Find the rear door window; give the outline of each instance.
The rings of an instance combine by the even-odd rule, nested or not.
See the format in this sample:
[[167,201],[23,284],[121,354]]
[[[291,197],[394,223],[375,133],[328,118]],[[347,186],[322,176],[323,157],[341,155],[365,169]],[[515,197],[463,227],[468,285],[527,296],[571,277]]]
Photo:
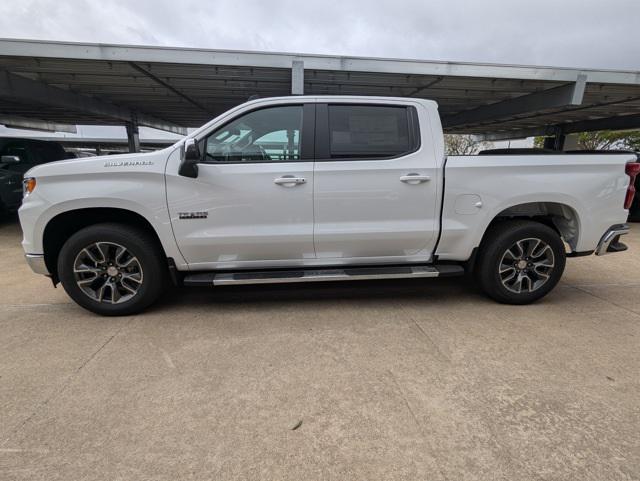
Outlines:
[[334,159],[372,159],[391,158],[405,155],[418,149],[419,143],[417,127],[417,115],[413,107],[372,105],[328,105],[328,126],[329,158]]

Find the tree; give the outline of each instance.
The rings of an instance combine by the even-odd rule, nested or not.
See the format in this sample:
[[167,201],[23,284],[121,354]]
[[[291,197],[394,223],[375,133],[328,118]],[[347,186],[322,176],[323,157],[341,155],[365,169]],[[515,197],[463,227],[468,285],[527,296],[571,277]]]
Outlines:
[[[580,150],[601,150],[616,149],[640,151],[640,131],[597,131],[593,132],[584,132],[578,134],[577,142]],[[536,137],[534,140],[534,147],[543,147],[545,137]]]
[[473,135],[463,134],[445,134],[445,148],[448,155],[472,155],[476,154],[480,151],[491,147],[491,142],[477,141]]

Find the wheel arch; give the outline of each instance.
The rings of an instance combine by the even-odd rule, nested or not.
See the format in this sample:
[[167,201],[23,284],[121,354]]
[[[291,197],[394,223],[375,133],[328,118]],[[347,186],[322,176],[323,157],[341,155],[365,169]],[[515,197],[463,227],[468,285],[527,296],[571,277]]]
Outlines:
[[560,202],[528,202],[514,205],[504,209],[497,214],[489,224],[484,234],[497,223],[505,220],[516,219],[529,220],[541,223],[547,225],[556,231],[561,237],[570,247],[572,251],[576,251],[580,232],[580,218],[576,209],[567,204]]
[[143,216],[138,213],[128,209],[109,207],[90,207],[70,210],[58,214],[48,221],[43,232],[43,250],[45,263],[55,283],[58,279],[57,262],[60,251],[67,239],[75,233],[84,228],[93,225],[108,222],[113,222],[141,229],[148,233],[154,239],[166,259],[167,255],[159,236],[152,224]]
[[467,265],[470,270],[474,270],[478,253],[482,248],[483,243],[492,229],[501,223],[510,220],[528,220],[546,225],[554,230],[569,247],[572,252],[576,252],[581,228],[579,214],[575,208],[563,202],[525,202],[512,205],[501,210],[493,217],[487,225],[478,244],[474,249]]

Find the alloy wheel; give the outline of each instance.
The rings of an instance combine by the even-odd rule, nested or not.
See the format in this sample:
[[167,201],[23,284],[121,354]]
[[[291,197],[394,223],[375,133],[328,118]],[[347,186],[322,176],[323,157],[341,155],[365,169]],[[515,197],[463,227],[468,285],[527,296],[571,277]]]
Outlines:
[[533,292],[539,289],[548,281],[555,266],[555,256],[550,245],[538,238],[528,238],[517,241],[505,251],[499,264],[499,274],[502,285],[511,292],[519,294],[523,292]]
[[73,268],[76,284],[85,295],[98,302],[112,304],[119,304],[128,301],[138,293],[143,283],[143,270],[139,260],[125,247],[119,244],[111,242],[96,242],[82,249],[76,256]]

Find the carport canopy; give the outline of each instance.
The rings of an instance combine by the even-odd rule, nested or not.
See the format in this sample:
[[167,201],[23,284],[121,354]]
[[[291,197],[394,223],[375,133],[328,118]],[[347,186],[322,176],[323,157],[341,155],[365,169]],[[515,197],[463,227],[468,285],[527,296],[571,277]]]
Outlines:
[[130,136],[137,131],[138,124],[185,135],[187,127],[197,127],[226,110],[256,95],[262,97],[303,94],[312,95],[363,95],[426,98],[438,102],[445,132],[475,134],[489,140],[520,138],[536,135],[562,135],[573,132],[640,127],[640,72],[470,63],[463,63],[301,54],[75,43],[28,40],[0,39],[0,122],[12,126],[55,130],[78,124],[127,125]]

